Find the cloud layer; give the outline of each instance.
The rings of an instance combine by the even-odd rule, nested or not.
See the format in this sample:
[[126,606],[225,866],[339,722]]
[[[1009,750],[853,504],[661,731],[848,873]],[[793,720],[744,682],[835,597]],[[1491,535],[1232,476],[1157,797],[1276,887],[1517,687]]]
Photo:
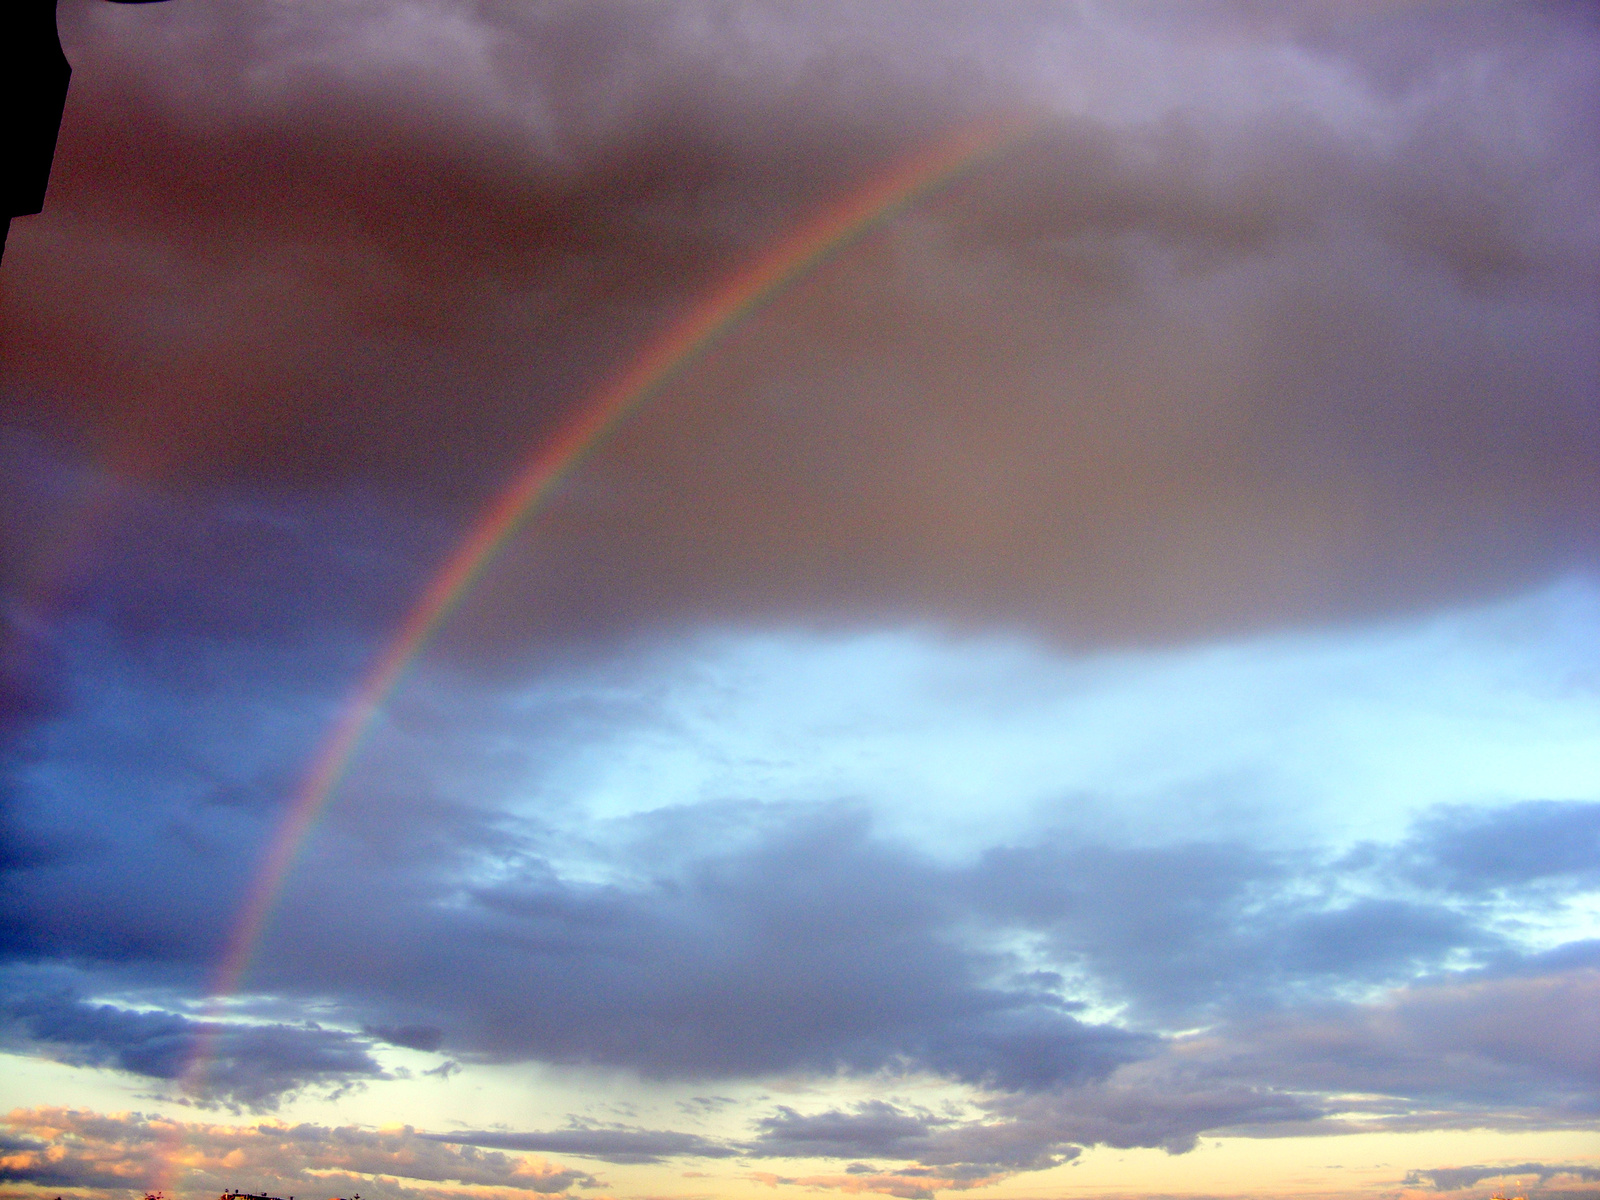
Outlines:
[[[342,0],[172,4],[62,6],[76,79],[47,210],[13,229],[0,305],[0,877],[0,1032],[6,1052],[147,1089],[151,1105],[285,1115],[235,1126],[19,1103],[0,1148],[6,1179],[42,1189],[152,1186],[181,1143],[190,1187],[312,1191],[332,1176],[377,1198],[611,1187],[544,1154],[632,1172],[702,1159],[763,1182],[923,1196],[1080,1161],[1092,1146],[1188,1152],[1201,1136],[1586,1128],[1598,1110],[1600,751],[1600,305],[1596,301],[1600,29],[1586,6],[806,6]],[[340,708],[458,541],[526,455],[713,283],[952,129],[1021,113],[1035,133],[825,263],[740,323],[584,461],[490,564],[375,722],[254,948],[242,994],[208,1009],[204,995],[260,860]],[[538,1070],[735,1095],[664,1117],[630,1111],[363,1127],[295,1118],[296,1106],[400,1092],[408,1078]],[[1417,1169],[1410,1186],[1456,1189],[1489,1177],[1463,1166]]]
[[191,1187],[220,1192],[234,1189],[239,1178],[265,1181],[266,1186],[287,1191],[297,1183],[312,1190],[324,1189],[330,1180],[359,1183],[377,1197],[442,1194],[426,1185],[447,1183],[548,1194],[594,1183],[592,1176],[539,1160],[446,1145],[420,1138],[411,1129],[375,1130],[264,1123],[253,1126],[184,1124],[137,1114],[103,1115],[64,1109],[18,1109],[4,1116],[5,1156],[0,1179],[43,1186],[118,1190],[152,1186],[167,1170],[165,1160],[175,1147],[182,1146]]
[[[1330,21],[1326,13],[1260,25],[1220,9],[1211,30],[1174,18],[852,10],[836,27],[753,9],[455,6],[348,3],[312,27],[287,9],[242,3],[203,11],[76,15],[80,76],[49,216],[22,230],[7,303],[7,382],[19,423],[65,436],[118,471],[180,483],[397,487],[457,523],[670,312],[795,222],[966,116],[1021,107],[1044,113],[1039,137],[799,288],[651,406],[495,573],[458,631],[499,643],[701,619],[921,619],[1025,627],[1077,638],[1140,638],[1378,611],[1502,589],[1593,558],[1596,495],[1594,231],[1581,213],[1598,171],[1580,116],[1594,89],[1593,30],[1579,9],[1460,18]],[[1278,105],[1232,81],[1250,71],[1294,98]],[[1397,27],[1440,49],[1400,57]],[[193,69],[155,72],[158,52]]]

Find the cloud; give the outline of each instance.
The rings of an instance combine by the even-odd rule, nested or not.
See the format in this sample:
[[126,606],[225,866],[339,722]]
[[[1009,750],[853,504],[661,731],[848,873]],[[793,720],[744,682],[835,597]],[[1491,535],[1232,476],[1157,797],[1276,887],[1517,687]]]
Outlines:
[[[459,532],[526,453],[715,276],[761,253],[781,232],[970,116],[1022,107],[1047,114],[1040,136],[816,275],[670,388],[588,465],[483,583],[455,625],[460,653],[722,622],[921,623],[1024,630],[1067,642],[1140,641],[1391,612],[1506,591],[1595,558],[1595,507],[1593,238],[1584,203],[1600,172],[1582,117],[1593,88],[1593,25],[1573,12],[1352,22],[1340,32],[1306,15],[1275,22],[1016,10],[1000,15],[877,7],[820,17],[700,6],[499,9],[353,4],[332,22],[241,1],[212,11],[75,18],[76,89],[48,214],[17,232],[5,305],[9,422],[128,474],[179,490],[255,487],[301,495],[377,487]],[[1400,54],[1395,28],[1434,48]]]
[[1108,994],[1137,1011],[1173,1023],[1192,1023],[1234,1006],[1274,1002],[1334,984],[1399,982],[1461,953],[1498,949],[1503,941],[1477,921],[1437,902],[1349,895],[1338,871],[1295,854],[1270,855],[1240,845],[1193,843],[1152,849],[1083,844],[1065,838],[987,852],[971,877],[977,906],[1047,937],[1059,962],[1088,961]]
[[1180,1058],[1169,1057],[1123,1070],[1103,1084],[1056,1092],[1000,1097],[984,1104],[991,1120],[968,1132],[980,1145],[991,1140],[1009,1148],[1018,1162],[1050,1165],[1052,1155],[1069,1145],[1103,1145],[1116,1148],[1152,1147],[1177,1155],[1194,1149],[1202,1133],[1239,1129],[1264,1137],[1280,1131],[1307,1134],[1343,1132],[1343,1127],[1325,1121],[1330,1109],[1315,1095],[1277,1088],[1242,1073],[1191,1073]]
[[364,1027],[363,1033],[393,1045],[423,1051],[437,1051],[443,1041],[444,1031],[436,1026],[422,1025]]
[[[772,813],[735,807],[696,813],[695,821],[708,837],[754,838],[733,851],[691,856],[679,870],[639,887],[584,888],[554,881],[475,888],[469,926],[453,937],[458,966],[478,980],[473,1010],[462,1011],[444,994],[430,994],[426,1002],[453,1008],[452,1040],[496,1056],[521,1057],[531,1045],[556,1061],[608,1062],[667,1077],[732,1077],[788,1067],[870,1070],[902,1059],[962,1078],[1009,1087],[1094,1076],[1148,1050],[1144,1036],[1082,1022],[1050,995],[1025,986],[988,982],[990,955],[946,940],[942,930],[960,913],[939,896],[939,872],[874,842],[860,814],[848,808]],[[412,990],[403,980],[418,977],[413,951],[387,968],[384,984]],[[530,986],[543,998],[535,1021],[512,999]],[[444,949],[445,942],[413,929],[412,945]],[[486,935],[506,947],[489,958],[475,949]]]
[[325,1089],[335,1094],[368,1080],[390,1078],[371,1054],[368,1040],[311,1023],[258,1025],[199,1021],[168,1012],[131,1010],[106,1004],[96,1005],[64,994],[9,999],[0,1010],[10,1020],[12,1044],[79,1066],[109,1067],[153,1079],[176,1081],[184,1077],[200,1052],[206,1057],[202,1077],[188,1083],[204,1101],[269,1112],[287,1098],[306,1088]]
[[139,1114],[102,1114],[58,1108],[13,1109],[2,1122],[15,1148],[5,1156],[2,1179],[46,1186],[126,1189],[152,1186],[164,1173],[173,1150],[182,1147],[181,1187],[198,1191],[223,1191],[237,1187],[289,1194],[297,1183],[301,1194],[326,1187],[329,1177],[360,1184],[363,1192],[374,1196],[430,1194],[424,1184],[454,1184],[548,1194],[595,1183],[591,1175],[536,1159],[448,1146],[418,1136],[410,1127],[382,1130],[268,1122],[247,1126],[187,1123]]
[[[1149,1036],[1083,1021],[1060,997],[1031,983],[994,978],[1006,959],[947,935],[963,913],[940,870],[874,841],[861,814],[847,807],[811,811],[736,807],[700,813],[682,867],[630,886],[585,886],[525,868],[503,883],[468,883],[463,905],[438,906],[432,898],[463,883],[440,859],[400,878],[383,852],[371,859],[358,845],[333,875],[307,877],[287,902],[279,927],[294,949],[285,957],[269,942],[258,958],[258,986],[285,995],[307,987],[354,1005],[352,1024],[381,1028],[396,1004],[441,1029],[455,1056],[618,1065],[660,1077],[737,1077],[772,1069],[871,1070],[902,1061],[980,1083],[1016,1087],[1095,1077],[1150,1050]],[[220,1048],[238,1050],[238,1095],[253,1103],[291,1084],[295,1070],[371,1072],[367,1041],[347,1034],[274,1027],[274,1031],[229,1033]],[[59,949],[114,945],[114,934],[81,917]],[[275,1057],[311,1041],[340,1061],[268,1069]],[[181,1019],[133,1018],[126,1038],[193,1033]],[[125,944],[104,965],[147,970],[157,965],[138,944]],[[282,1049],[248,1049],[251,1039],[286,1039]],[[542,996],[536,1013],[525,1006],[529,991]],[[444,983],[473,978],[470,992]],[[110,1062],[127,1050],[97,1049]],[[93,877],[92,858],[74,868]],[[255,1095],[249,1078],[265,1072]],[[126,915],[107,910],[114,928]]]
[[[205,5],[63,7],[76,81],[48,211],[14,229],[0,309],[0,568],[0,985],[18,1051],[171,1082],[202,1036],[215,1042],[202,1100],[256,1109],[385,1078],[378,1044],[452,1055],[433,1071],[535,1062],[705,1087],[768,1077],[945,1082],[970,1100],[960,1118],[858,1093],[754,1111],[744,1137],[629,1126],[444,1134],[284,1126],[171,1128],[205,1148],[194,1187],[235,1185],[216,1165],[242,1154],[266,1186],[328,1170],[464,1187],[559,1191],[596,1181],[518,1150],[639,1164],[691,1156],[837,1160],[806,1186],[918,1196],[1065,1162],[1089,1145],[1187,1150],[1207,1131],[1259,1136],[1369,1128],[1573,1128],[1594,1117],[1594,934],[1597,483],[1596,24],[1580,10],[1255,8],[497,4],[354,0],[319,8],[222,0]],[[574,472],[489,568],[372,730],[257,946],[239,1022],[189,1017],[229,939],[241,872],[260,860],[330,721],[440,564],[522,457],[723,274],[974,116],[1034,114],[1036,133],[827,261],[676,377]],[[14,1125],[18,1170],[43,1187],[144,1179],[159,1120],[32,1114]]]
[[[366,759],[324,821],[253,960],[253,1023],[221,1032],[212,1098],[261,1107],[293,1094],[383,1078],[373,1042],[448,1049],[452,1061],[615,1067],[665,1081],[752,1079],[773,1072],[929,1074],[1000,1096],[1042,1097],[1035,1115],[928,1130],[914,1162],[1020,1168],[1098,1141],[1177,1146],[1215,1124],[1322,1127],[1327,1093],[1346,1089],[1435,1107],[1439,1123],[1526,1108],[1530,1121],[1572,1121],[1588,1083],[1555,1065],[1586,1053],[1578,1033],[1537,1053],[1484,1050],[1473,1071],[1446,1078],[1452,1048],[1410,1015],[1445,982],[1481,988],[1502,1016],[1581,995],[1583,872],[1499,868],[1490,893],[1466,885],[1495,844],[1577,842],[1589,802],[1426,808],[1405,824],[1407,778],[1332,772],[1358,740],[1321,738],[1400,674],[1410,692],[1379,723],[1412,765],[1511,745],[1530,767],[1582,760],[1582,742],[1525,742],[1526,731],[1582,730],[1594,609],[1583,581],[1517,603],[1401,627],[1142,655],[1072,656],[986,642],[801,638],[770,661],[771,637],[558,662],[542,676],[482,680],[440,663],[375,734]],[[228,926],[215,898],[271,834],[272,786],[287,787],[338,693],[306,683],[308,649],[165,635],[130,643],[88,621],[55,643],[79,682],[70,707],[29,733],[53,766],[33,772],[12,811],[16,828],[40,840],[94,830],[71,854],[11,870],[1,902],[9,993],[37,1006],[50,996],[58,1030],[22,1028],[29,1051],[171,1079],[196,1030],[174,1001],[208,973]],[[1136,800],[1061,775],[1041,799],[1004,766],[1052,735],[1066,741],[1054,762],[1084,761]],[[661,1154],[709,1142],[631,1143],[651,1130],[530,1132],[551,1153]],[[971,794],[988,805],[977,833],[914,837],[963,810],[933,786],[964,762],[981,763]],[[585,760],[616,767],[615,730],[648,739],[653,775],[585,778]],[[1215,1029],[1213,1078],[1141,1077],[1198,1052],[1171,1030]],[[1372,821],[1335,803],[1372,779],[1393,835],[1372,843]],[[1333,825],[1284,800],[1300,777],[1328,782]],[[1520,682],[1499,724],[1460,726],[1456,705],[1480,719],[1495,693],[1479,677]],[[729,715],[774,729],[768,739],[696,741]],[[823,754],[810,731],[833,717],[864,731]],[[907,732],[884,718],[912,688],[949,706],[909,710]],[[1283,727],[1274,714],[1309,687],[1330,699]],[[1226,755],[1238,744],[1269,773],[1292,745],[1288,775],[1253,777]],[[676,737],[717,769],[682,786]],[[305,1029],[284,1019],[308,996],[337,1028]],[[1146,701],[1185,688],[1205,700],[1172,716]],[[1147,715],[1119,744],[1101,734],[1129,711]],[[1206,724],[1234,695],[1250,698],[1233,717]],[[1284,820],[1253,840],[1268,801]],[[278,732],[240,747],[240,727]],[[1393,1012],[1353,1001],[1388,993]],[[1316,1057],[1324,1044],[1348,1044],[1346,1057]]]
[[[299,1085],[379,1077],[369,1037],[415,1048],[448,1046],[453,1060],[614,1066],[662,1079],[746,1079],[773,1071],[920,1071],[996,1091],[1052,1093],[1106,1081],[1131,1064],[1164,1054],[1165,1030],[1221,1023],[1263,1039],[1253,1014],[1318,1012],[1351,989],[1388,989],[1467,965],[1547,979],[1561,964],[1534,958],[1509,930],[1525,897],[1513,886],[1485,907],[1414,883],[1442,818],[1429,814],[1387,850],[1270,849],[1236,840],[1129,845],[1065,823],[1011,831],[1003,844],[963,860],[935,857],[883,830],[870,803],[700,802],[612,818],[601,825],[555,811],[531,818],[501,809],[482,790],[504,777],[454,769],[423,740],[418,762],[369,792],[358,788],[330,818],[254,961],[256,985],[267,997],[319,996],[358,1034],[269,1023],[226,1032],[219,1087],[240,1103],[263,1104]],[[222,872],[267,830],[197,787],[187,803],[165,792],[161,821],[130,821],[115,790],[134,776],[119,757],[107,769],[106,814],[84,823],[149,843],[138,874],[183,877],[148,914],[150,934],[130,938],[121,842],[13,875],[6,901],[13,962],[97,961],[61,984],[82,994],[119,995],[207,966],[210,950],[164,934],[217,920],[205,873]],[[180,1016],[106,1009],[117,1030],[60,1032],[54,1045],[86,1045],[99,1062],[170,1076],[192,1029]],[[488,722],[498,700],[447,698],[444,738],[462,721]],[[172,710],[173,728],[236,721],[212,700]],[[28,811],[46,829],[62,816],[54,804]],[[1288,1086],[1319,1091],[1320,1065]],[[1538,884],[1541,906],[1570,894]],[[1274,1078],[1264,1060],[1243,1086]],[[70,922],[57,911],[60,895],[74,896]],[[1402,1087],[1402,1070],[1370,1090]],[[77,1023],[91,1010],[62,1001]],[[167,1047],[159,1070],[148,1044]],[[599,878],[575,868],[603,862]]]
[[1594,1035],[1582,1017],[1589,1011],[1596,974],[1585,971],[1536,979],[1414,985],[1363,1003],[1258,1017],[1169,1041],[1158,1055],[1120,1067],[1106,1079],[1081,1085],[999,1095],[982,1100],[979,1120],[951,1120],[875,1103],[852,1113],[832,1111],[805,1118],[785,1108],[760,1122],[755,1147],[792,1155],[904,1158],[932,1167],[956,1163],[975,1171],[1039,1170],[1076,1156],[1082,1146],[1158,1147],[1179,1155],[1195,1148],[1201,1136],[1301,1136],[1381,1129],[1476,1128],[1588,1128],[1598,1095]]
[[846,1174],[868,1177],[887,1174],[900,1178],[916,1175],[972,1180],[991,1179],[1019,1171],[1046,1169],[1077,1157],[1083,1150],[1066,1136],[1015,1120],[966,1120],[870,1099],[848,1111],[836,1109],[804,1115],[785,1105],[753,1123],[758,1135],[745,1148],[751,1156],[781,1158],[890,1158],[920,1164],[917,1168],[884,1173],[863,1162],[852,1163]]
[[931,1131],[954,1123],[948,1118],[940,1118],[926,1111],[907,1111],[880,1099],[863,1102],[852,1112],[836,1110],[805,1116],[786,1106],[779,1106],[774,1114],[756,1120],[759,1132],[755,1144],[762,1154],[781,1157],[817,1157],[850,1158],[868,1157],[917,1158],[925,1148]]
[[1468,893],[1486,893],[1498,889],[1547,883],[1589,889],[1600,886],[1600,804],[1584,802],[1527,801],[1486,812],[1467,809],[1445,809],[1422,822],[1415,839],[1400,850],[1415,857],[1414,873],[1420,882]]
[[667,1130],[653,1130],[616,1126],[581,1125],[565,1129],[541,1132],[466,1131],[418,1135],[442,1142],[504,1150],[543,1152],[601,1159],[608,1162],[626,1164],[653,1163],[674,1157],[725,1158],[740,1153],[737,1148],[701,1135]]
[[1584,1017],[1600,995],[1600,971],[1590,966],[1538,975],[1454,980],[1448,977],[1398,988],[1369,1003],[1309,1005],[1216,1031],[1192,1051],[1244,1077],[1268,1080],[1280,1087],[1392,1096],[1398,1102],[1446,1110],[1506,1112],[1505,1120],[1547,1121],[1553,1127],[1592,1120],[1600,1090],[1600,1035]]
[[1426,1183],[1436,1191],[1456,1191],[1473,1185],[1485,1179],[1536,1175],[1542,1185],[1557,1176],[1568,1176],[1575,1180],[1588,1181],[1600,1180],[1600,1168],[1581,1165],[1568,1165],[1527,1162],[1515,1165],[1479,1166],[1414,1170],[1407,1173],[1404,1183],[1414,1186]]

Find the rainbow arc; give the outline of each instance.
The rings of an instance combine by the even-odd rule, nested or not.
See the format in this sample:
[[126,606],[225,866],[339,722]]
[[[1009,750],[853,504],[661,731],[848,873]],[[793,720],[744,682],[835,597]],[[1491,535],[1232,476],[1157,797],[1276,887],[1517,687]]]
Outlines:
[[423,592],[345,705],[324,739],[258,867],[210,985],[210,1015],[180,1081],[186,1090],[200,1090],[214,1049],[216,1020],[222,1002],[237,992],[292,867],[318,818],[338,789],[380,712],[420,655],[506,543],[550,497],[555,489],[634,412],[784,290],[908,209],[1018,145],[1038,127],[1038,121],[1007,117],[966,126],[900,162],[796,229],[702,297],[642,348],[629,365],[585,402],[526,460],[511,482],[482,513]]

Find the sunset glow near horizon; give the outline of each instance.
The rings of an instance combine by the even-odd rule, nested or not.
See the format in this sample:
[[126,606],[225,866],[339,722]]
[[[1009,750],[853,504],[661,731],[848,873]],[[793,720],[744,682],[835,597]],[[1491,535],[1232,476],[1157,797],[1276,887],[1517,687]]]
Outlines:
[[266,1195],[401,1200],[885,1195],[903,1197],[1600,1197],[1600,151],[1600,22],[1585,4],[640,5],[459,0],[177,0],[135,7],[62,0],[58,19],[75,75],[45,213],[14,222],[0,274],[0,671],[0,1200]]

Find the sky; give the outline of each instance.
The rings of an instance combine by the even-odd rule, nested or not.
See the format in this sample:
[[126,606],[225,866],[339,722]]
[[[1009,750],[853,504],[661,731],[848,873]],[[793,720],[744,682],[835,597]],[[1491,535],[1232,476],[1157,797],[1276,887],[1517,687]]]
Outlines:
[[[494,0],[60,0],[59,23],[74,75],[45,212],[14,221],[0,278],[0,1188],[4,1200],[202,1198],[233,1189],[305,1200],[719,1200],[748,1197],[1291,1197],[1390,1200],[1600,1197],[1600,628],[1600,19],[1587,3],[1320,2],[795,4]],[[727,284],[775,262],[795,268],[575,457],[443,609],[426,599],[522,472]],[[878,195],[876,220],[792,263],[793,238]],[[953,143],[977,148],[936,178],[917,166]]]

